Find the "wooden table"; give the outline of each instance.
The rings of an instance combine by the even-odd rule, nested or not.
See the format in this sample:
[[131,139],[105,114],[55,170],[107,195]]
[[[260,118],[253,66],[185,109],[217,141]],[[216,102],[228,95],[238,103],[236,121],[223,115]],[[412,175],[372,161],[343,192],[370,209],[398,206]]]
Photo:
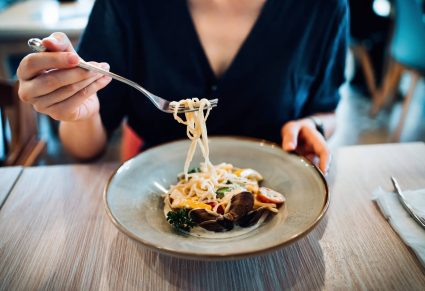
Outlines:
[[0,209],[11,190],[15,184],[16,181],[21,173],[23,169],[22,167],[18,166],[14,167],[0,168]]
[[338,289],[423,290],[425,285],[425,271],[409,248],[404,244],[379,212],[371,199],[371,192],[380,186],[388,190],[392,189],[389,177],[395,175],[404,189],[425,188],[425,146],[422,142],[412,144],[364,146],[342,148],[335,154],[333,169],[328,179],[331,191],[331,205],[325,217],[309,235],[281,250],[261,257],[225,262],[204,262],[184,260],[161,255],[146,249],[117,230],[109,220],[104,209],[102,194],[103,187],[116,165],[112,164],[57,166],[30,168],[24,170],[0,212],[0,290],[130,290],[134,289],[153,290],[280,290],[284,289],[313,290],[319,289],[332,290]]

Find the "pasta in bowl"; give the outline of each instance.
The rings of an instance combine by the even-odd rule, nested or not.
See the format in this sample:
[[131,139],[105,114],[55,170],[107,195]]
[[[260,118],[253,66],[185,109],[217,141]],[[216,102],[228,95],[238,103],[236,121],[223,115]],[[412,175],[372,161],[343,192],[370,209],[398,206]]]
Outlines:
[[[150,249],[163,253],[184,258],[202,260],[226,260],[258,255],[283,247],[299,239],[311,231],[324,215],[329,203],[329,195],[326,181],[318,170],[305,159],[297,155],[285,153],[278,145],[259,140],[236,137],[213,137],[209,139],[210,154],[216,166],[224,163],[236,166],[240,169],[254,169],[263,176],[263,186],[284,194],[286,200],[283,206],[265,222],[244,233],[240,233],[237,229],[218,233],[205,230],[205,237],[177,231],[167,222],[164,210],[164,198],[171,186],[177,183],[176,177],[182,170],[191,141],[182,140],[162,145],[148,150],[121,165],[106,185],[104,195],[107,213],[119,230]],[[204,160],[202,155],[194,154],[192,165],[200,165]]]
[[[192,98],[176,102],[175,107],[200,108],[179,116],[175,110],[174,119],[186,126],[189,140],[173,142],[145,151],[135,158],[123,164],[111,178],[105,189],[105,199],[107,212],[114,223],[121,231],[152,249],[176,256],[194,259],[231,259],[255,255],[279,248],[301,237],[313,229],[323,216],[329,204],[328,188],[325,180],[318,169],[303,158],[283,152],[279,146],[262,141],[228,137],[208,139],[206,124],[211,108],[207,99]],[[189,170],[191,163],[201,167]],[[210,154],[217,163],[213,164],[210,160]],[[175,181],[176,174],[181,172],[183,164],[183,171]],[[194,155],[199,147],[201,155]],[[272,213],[272,219],[267,218]]]
[[[227,162],[215,166],[215,177],[211,177],[206,168],[205,164],[201,162],[201,167],[192,169],[187,176],[182,174],[178,176],[178,183],[170,188],[165,195],[164,204],[164,211],[169,222],[178,230],[189,232],[195,226],[195,236],[210,236],[196,228],[198,226],[209,231],[218,232],[235,231],[235,225],[239,229],[238,234],[243,233],[262,223],[270,214],[275,214],[285,201],[285,197],[281,193],[259,185],[263,179],[260,173],[250,168],[244,169],[237,168]],[[237,226],[248,229],[243,231]]]
[[[267,187],[260,187],[259,183],[263,180],[262,174],[250,168],[245,169],[237,168],[228,163],[222,163],[218,165],[213,165],[209,156],[210,150],[209,146],[206,122],[211,110],[210,102],[206,99],[191,98],[182,100],[173,104],[175,108],[183,106],[190,109],[197,108],[199,109],[184,113],[184,117],[180,117],[176,109],[174,115],[175,120],[187,126],[187,135],[191,142],[184,165],[184,171],[178,178],[178,183],[170,188],[165,195],[164,208],[168,222],[178,230],[188,232],[194,227],[200,227],[206,230],[216,232],[224,232],[234,230],[235,226],[245,228],[233,233],[241,234],[245,233],[261,223],[271,213],[278,213],[277,208],[285,202],[285,198],[282,194]],[[200,166],[189,171],[188,169],[198,145],[204,158],[204,162]],[[197,228],[197,236],[211,237]]]

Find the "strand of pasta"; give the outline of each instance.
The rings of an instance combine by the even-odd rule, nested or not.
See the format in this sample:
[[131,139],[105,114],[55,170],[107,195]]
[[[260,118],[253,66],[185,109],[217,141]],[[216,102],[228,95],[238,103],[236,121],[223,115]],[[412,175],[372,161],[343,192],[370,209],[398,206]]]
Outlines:
[[[180,180],[177,184],[171,187],[169,193],[176,191],[186,198],[192,198],[199,202],[209,203],[210,202],[215,202],[214,206],[212,210],[217,212],[219,206],[228,211],[230,203],[231,196],[226,196],[218,200],[215,190],[224,187],[229,187],[229,180],[233,186],[245,188],[248,185],[256,184],[244,177],[240,177],[232,172],[233,166],[229,164],[224,163],[214,166],[209,159],[209,152],[208,137],[206,125],[206,121],[210,113],[210,102],[206,99],[191,98],[174,102],[175,110],[173,113],[174,118],[180,123],[186,126],[186,134],[191,141],[184,165],[184,180]],[[188,174],[189,167],[196,151],[198,145],[204,158],[204,163],[201,163],[201,172]],[[198,110],[184,113],[185,120],[179,116],[177,108],[184,106],[192,110],[199,107]],[[275,204],[262,203],[256,201],[256,205],[266,207],[275,212],[277,211]],[[166,202],[171,208],[170,198],[167,194]],[[204,110],[206,110],[206,114],[204,116]]]
[[[191,99],[186,99],[171,103],[175,109],[173,115],[178,122],[187,126],[187,135],[191,141],[191,142],[184,166],[184,171],[185,179],[188,180],[188,170],[196,149],[198,144],[200,148],[205,161],[204,163],[207,168],[207,172],[210,174],[212,179],[216,179],[215,169],[209,159],[209,153],[208,136],[206,126],[206,121],[209,115],[211,109],[209,99],[204,99],[193,98]],[[180,106],[184,106],[192,110],[197,106],[200,108],[197,111],[185,112],[185,120],[178,116],[178,109]],[[204,110],[207,110],[206,115],[204,115]]]

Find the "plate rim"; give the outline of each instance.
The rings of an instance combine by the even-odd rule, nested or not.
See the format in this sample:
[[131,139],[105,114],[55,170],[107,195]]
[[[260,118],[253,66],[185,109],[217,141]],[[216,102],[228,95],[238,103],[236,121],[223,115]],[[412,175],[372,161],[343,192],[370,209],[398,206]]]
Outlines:
[[[142,244],[143,246],[148,248],[157,252],[165,253],[172,256],[188,259],[199,260],[227,260],[238,259],[262,255],[271,252],[275,251],[293,243],[298,240],[304,237],[312,231],[318,223],[322,220],[328,209],[330,204],[330,190],[326,179],[321,170],[308,159],[294,152],[286,153],[291,155],[295,155],[314,168],[321,179],[325,187],[325,201],[319,214],[315,220],[310,224],[306,230],[297,233],[284,242],[265,248],[257,250],[243,252],[235,254],[224,253],[210,254],[204,254],[182,251],[177,251],[161,247],[159,245],[148,242],[130,232],[127,228],[118,221],[113,214],[107,201],[108,191],[110,187],[112,180],[120,169],[126,164],[131,162],[140,155],[144,154],[165,145],[187,141],[187,139],[179,139],[157,145],[142,152],[130,159],[120,164],[112,173],[105,184],[103,192],[103,200],[106,211],[113,224],[123,233],[132,239]],[[252,142],[265,145],[274,148],[280,148],[279,144],[266,140],[249,137],[213,135],[208,138],[211,140],[220,139],[239,140]]]

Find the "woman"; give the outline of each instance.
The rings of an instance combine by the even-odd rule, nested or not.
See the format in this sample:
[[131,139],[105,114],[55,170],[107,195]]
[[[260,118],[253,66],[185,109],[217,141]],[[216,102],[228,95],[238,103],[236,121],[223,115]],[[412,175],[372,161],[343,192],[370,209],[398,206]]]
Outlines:
[[[219,134],[244,135],[281,142],[285,151],[297,151],[306,155],[318,156],[320,169],[326,173],[331,157],[324,138],[333,132],[335,122],[334,111],[339,100],[338,89],[344,80],[343,76],[347,42],[347,3],[343,0],[248,0],[183,1],[131,0],[124,2],[116,0],[97,0],[79,47],[79,55],[87,61],[104,61],[96,64],[133,80],[155,94],[170,100],[178,100],[189,97],[219,98],[219,106],[213,110],[207,124],[210,135]],[[55,33],[42,41],[50,52],[29,55],[23,59],[18,69],[21,99],[34,105],[35,110],[60,120],[60,137],[66,148],[78,158],[90,158],[102,152],[107,142],[108,135],[121,124],[126,116],[129,125],[144,139],[146,147],[184,136],[184,129],[170,116],[159,111],[139,92],[109,78],[77,67],[78,57],[66,36],[61,33]]]

